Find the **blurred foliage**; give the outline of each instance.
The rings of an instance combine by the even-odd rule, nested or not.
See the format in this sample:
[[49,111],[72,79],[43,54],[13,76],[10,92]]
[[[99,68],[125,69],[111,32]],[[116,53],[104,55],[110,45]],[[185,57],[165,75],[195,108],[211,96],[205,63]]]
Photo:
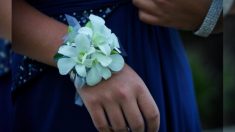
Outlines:
[[235,62],[233,58],[230,53],[226,52],[228,53],[224,53],[224,87],[224,101],[223,106],[224,104],[224,125],[235,125],[235,114],[234,116],[235,108],[234,102],[235,100],[235,80],[234,82],[235,74],[235,69],[234,71],[235,66]]
[[223,73],[224,81],[224,99],[223,103],[224,107],[224,125],[226,126],[235,125],[235,113],[234,115],[235,109],[235,102],[234,104],[235,98],[235,63],[234,59],[235,53],[235,36],[234,38],[235,30],[235,24],[234,26],[235,20],[235,15],[228,15],[224,20],[224,69],[224,75]]
[[222,91],[223,77],[222,79],[223,73],[222,65],[223,61],[223,55],[222,51],[223,35],[221,34],[212,36],[208,38],[203,38],[197,37],[187,32],[182,32],[181,34],[184,42],[187,54],[188,54],[189,62],[191,66],[194,82],[196,95],[201,122],[203,129],[207,129],[216,128],[222,127],[223,122],[222,113],[223,108],[222,107],[222,100],[223,94],[222,96],[223,89]]

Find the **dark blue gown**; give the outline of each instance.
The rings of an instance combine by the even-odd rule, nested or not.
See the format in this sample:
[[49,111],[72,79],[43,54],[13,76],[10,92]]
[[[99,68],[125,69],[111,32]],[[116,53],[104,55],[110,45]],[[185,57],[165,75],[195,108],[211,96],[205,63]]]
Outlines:
[[10,60],[9,62],[10,56],[10,45],[7,41],[0,39],[0,132],[10,132],[12,129],[13,113],[13,109],[11,97],[11,81],[10,64]]
[[[42,12],[66,24],[64,14],[74,15],[79,20],[82,26],[87,20],[87,16],[91,13],[98,15],[105,18],[107,26],[118,36],[120,42],[127,54],[125,58],[127,64],[131,66],[140,76],[144,80],[156,102],[159,108],[161,116],[161,121],[160,132],[166,132],[170,131],[179,132],[196,132],[200,131],[200,125],[195,98],[191,72],[189,66],[181,40],[176,30],[157,26],[150,26],[140,21],[138,17],[138,10],[132,4],[130,0],[50,0],[32,1],[28,2]],[[15,116],[14,130],[18,132],[67,132],[94,132],[96,131],[91,120],[90,116],[85,107],[81,107],[74,104],[75,89],[68,76],[61,76],[56,68],[50,67],[14,53],[13,60],[13,73],[15,76],[13,85],[14,91],[14,102],[16,110]]]

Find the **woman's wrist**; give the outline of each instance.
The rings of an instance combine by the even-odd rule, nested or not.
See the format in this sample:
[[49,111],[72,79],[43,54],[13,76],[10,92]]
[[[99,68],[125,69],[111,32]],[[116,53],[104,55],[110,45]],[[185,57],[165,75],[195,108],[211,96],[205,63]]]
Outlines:
[[117,37],[109,28],[105,26],[105,21],[100,17],[92,14],[88,17],[89,21],[82,28],[79,22],[73,16],[65,15],[69,24],[68,33],[63,39],[64,41],[58,50],[58,52],[54,57],[57,63],[57,66],[61,75],[70,75],[70,77],[73,81],[75,87],[78,91],[85,85],[91,86],[95,86],[103,80],[107,80],[111,77],[113,72],[119,72],[124,66],[124,58],[120,55],[121,51],[119,49],[120,47],[119,42]]

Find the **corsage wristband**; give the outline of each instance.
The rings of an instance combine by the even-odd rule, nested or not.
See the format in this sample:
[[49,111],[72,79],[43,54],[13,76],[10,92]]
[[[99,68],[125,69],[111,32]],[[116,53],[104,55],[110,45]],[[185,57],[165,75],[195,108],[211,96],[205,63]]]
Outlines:
[[[57,66],[61,75],[70,75],[71,80],[73,80],[75,87],[77,91],[86,85],[90,86],[94,86],[101,82],[103,78],[105,80],[110,78],[113,72],[117,72],[121,70],[124,66],[124,60],[121,54],[119,42],[117,36],[113,33],[112,33],[110,29],[105,26],[105,21],[101,17],[90,14],[89,20],[84,27],[81,27],[77,20],[73,16],[65,15],[69,25],[68,34],[64,38],[64,43],[60,47],[57,54],[54,57],[57,62]],[[77,93],[76,94],[75,103],[82,106],[82,102]]]

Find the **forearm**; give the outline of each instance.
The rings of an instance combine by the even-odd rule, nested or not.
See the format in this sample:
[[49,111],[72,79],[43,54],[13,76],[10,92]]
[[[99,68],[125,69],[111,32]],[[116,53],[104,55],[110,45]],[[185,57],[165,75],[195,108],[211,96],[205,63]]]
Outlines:
[[6,39],[11,40],[11,13],[12,15],[11,10],[11,0],[1,0],[0,3],[0,19],[1,17],[0,24],[0,37],[2,37]]
[[65,35],[67,31],[67,27],[66,25],[47,16],[41,13],[27,3],[23,0],[13,0],[13,41],[14,39],[12,48],[16,52],[25,55],[40,62],[53,66],[55,66],[55,63],[53,59],[54,54],[57,52],[58,47],[62,44],[63,40],[62,39],[64,35]]

